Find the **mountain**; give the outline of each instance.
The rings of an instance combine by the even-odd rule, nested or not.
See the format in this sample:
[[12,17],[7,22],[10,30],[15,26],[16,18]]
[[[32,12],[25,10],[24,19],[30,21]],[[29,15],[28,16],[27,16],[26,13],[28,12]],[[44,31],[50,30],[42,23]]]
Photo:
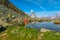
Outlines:
[[[29,16],[19,9],[14,6],[11,2],[8,1],[10,0],[0,0],[0,21],[4,22],[3,23],[3,25],[7,23],[9,24],[9,23],[13,24],[20,23],[20,21],[22,21],[25,16],[28,17],[29,17]],[[1,26],[1,22],[0,24]]]
[[56,18],[53,19],[57,19],[60,20],[60,14],[56,14],[54,17]]
[[43,17],[39,19],[42,19],[53,20],[60,20],[60,14],[56,14],[56,15],[48,17]]
[[14,6],[14,4],[13,4],[8,0],[0,0],[0,4],[1,4],[10,9],[21,15],[25,16],[29,16],[26,14],[22,11]]

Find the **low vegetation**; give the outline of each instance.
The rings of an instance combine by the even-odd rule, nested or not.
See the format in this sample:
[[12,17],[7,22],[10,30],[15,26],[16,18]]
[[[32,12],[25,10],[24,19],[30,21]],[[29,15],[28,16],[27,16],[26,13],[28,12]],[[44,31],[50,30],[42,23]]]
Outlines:
[[54,23],[56,24],[60,24],[60,20],[55,20]]
[[43,40],[60,40],[60,33],[58,32],[45,32],[42,38],[40,39]]
[[[0,33],[1,37],[0,35],[0,40],[60,40],[60,32],[51,32],[53,31],[47,32],[41,33],[41,32],[33,28],[26,28],[22,26],[21,27],[17,26],[7,26],[6,29],[8,29],[4,32]],[[43,36],[39,35],[42,34],[43,34]],[[40,39],[38,39],[39,36]],[[5,35],[4,36],[4,34],[5,34]]]
[[[31,28],[26,28],[22,26],[22,27],[10,26],[9,28],[7,25],[6,29],[8,30],[4,33],[8,33],[5,35],[0,37],[0,40],[36,40],[37,39],[38,31],[38,30]],[[4,36],[5,36],[5,37],[4,38]]]

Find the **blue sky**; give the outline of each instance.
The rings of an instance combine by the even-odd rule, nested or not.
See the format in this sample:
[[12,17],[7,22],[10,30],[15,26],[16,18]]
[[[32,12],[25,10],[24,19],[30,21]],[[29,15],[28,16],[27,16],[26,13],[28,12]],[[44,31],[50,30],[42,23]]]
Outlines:
[[53,16],[60,13],[60,0],[10,0],[11,4],[12,3],[18,8],[29,15],[31,14],[30,11],[31,10],[33,10],[38,17],[46,17]]

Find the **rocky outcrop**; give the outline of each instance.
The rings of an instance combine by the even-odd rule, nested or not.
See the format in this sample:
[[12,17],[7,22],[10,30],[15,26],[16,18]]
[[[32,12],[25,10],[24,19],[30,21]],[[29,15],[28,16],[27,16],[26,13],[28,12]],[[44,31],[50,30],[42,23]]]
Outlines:
[[[28,17],[30,17],[22,11],[17,8],[8,0],[0,0],[0,17],[1,21],[0,19],[1,22],[0,23],[4,23],[2,24],[1,25],[5,24],[4,25],[6,24],[7,26],[7,23],[10,24],[7,22],[8,23],[4,22],[5,21],[11,21],[9,22],[13,24],[14,23],[18,23],[19,22],[20,24],[20,22],[25,16]],[[13,23],[13,21],[14,21],[14,22]],[[16,21],[17,21],[18,22],[16,22]]]
[[51,31],[51,30],[43,28],[41,28],[40,32],[44,32]]
[[8,8],[13,10],[18,13],[25,16],[26,15],[28,14],[26,14],[22,11],[17,8],[8,0],[0,0],[0,4],[2,4]]

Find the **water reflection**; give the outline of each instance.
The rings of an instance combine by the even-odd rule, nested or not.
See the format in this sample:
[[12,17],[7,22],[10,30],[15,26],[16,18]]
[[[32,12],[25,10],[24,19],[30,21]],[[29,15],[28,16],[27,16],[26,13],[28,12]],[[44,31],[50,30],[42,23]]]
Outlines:
[[50,29],[48,30],[60,31],[60,25],[55,24],[52,22],[40,22],[32,24],[31,23],[27,25],[27,27],[39,29],[42,28]]

